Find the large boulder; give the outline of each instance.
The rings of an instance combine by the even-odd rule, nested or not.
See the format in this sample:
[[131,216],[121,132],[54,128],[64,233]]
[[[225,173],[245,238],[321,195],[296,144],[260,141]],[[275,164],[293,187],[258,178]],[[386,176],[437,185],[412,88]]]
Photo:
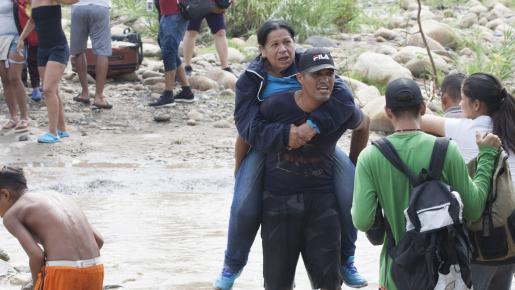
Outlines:
[[[425,48],[425,46],[424,42],[420,33],[417,33],[410,36],[407,42],[407,45],[411,46],[415,46]],[[426,40],[430,49],[433,50],[445,50],[445,48],[439,43],[430,37],[426,35]]]
[[146,57],[157,57],[161,56],[161,49],[158,45],[149,43],[144,43],[143,46],[143,55]]
[[391,40],[400,39],[401,37],[401,35],[397,32],[396,31],[384,28],[379,28],[374,34],[375,37],[382,37],[387,40]]
[[[427,50],[419,47],[407,46],[399,51],[394,57],[394,60],[405,65],[406,68],[409,69],[413,76],[418,77],[423,75],[428,72],[432,71],[430,60],[427,54]],[[445,73],[449,71],[449,67],[444,59],[440,55],[433,53],[432,56],[436,66],[437,70],[441,71]]]
[[205,76],[196,75],[198,76],[193,76],[189,78],[189,81],[192,88],[198,90],[203,91],[214,90],[218,90],[219,86],[217,82]]
[[383,84],[387,84],[391,80],[403,77],[406,78],[412,78],[412,75],[410,71],[402,66],[389,56],[372,52],[365,52],[359,56],[353,67],[353,73],[363,77],[366,81],[370,81]]
[[361,106],[365,106],[370,103],[377,99],[382,98],[380,91],[374,86],[368,86],[364,87],[363,87],[358,90],[355,91],[355,97],[358,99]]
[[314,47],[337,47],[337,45],[335,41],[329,38],[322,36],[311,36],[307,38],[304,43],[310,45]]
[[230,64],[235,63],[241,63],[243,60],[244,62],[245,57],[239,50],[235,48],[229,47],[228,50],[228,61]]
[[235,90],[236,80],[237,82],[237,77],[233,74],[229,72],[225,71],[221,69],[215,69],[208,72],[207,72],[206,76],[211,79],[215,81],[222,87],[226,89],[230,89]]
[[374,49],[375,52],[378,53],[386,55],[390,55],[391,56],[396,54],[397,53],[397,49],[394,47],[390,45],[385,44],[379,46]]
[[462,17],[461,18],[458,25],[462,28],[468,28],[477,23],[478,23],[479,19],[477,14],[471,12]]
[[427,20],[422,22],[423,32],[424,30],[425,35],[429,36],[442,45],[446,47],[449,47],[453,49],[457,48],[459,42],[459,38],[456,32],[448,25],[444,23],[433,20]]
[[385,104],[385,98],[377,98],[371,102],[366,105],[363,110],[370,118],[370,131],[377,131],[389,133],[393,132],[394,128],[391,122],[387,116],[384,110]]
[[[419,58],[427,57],[427,51],[425,48],[414,46],[407,46],[403,48],[396,54],[393,57],[394,60],[401,64],[405,64],[409,62],[411,60],[417,58],[421,59]],[[436,60],[444,62],[444,60],[438,55],[434,53],[432,54],[435,60]]]

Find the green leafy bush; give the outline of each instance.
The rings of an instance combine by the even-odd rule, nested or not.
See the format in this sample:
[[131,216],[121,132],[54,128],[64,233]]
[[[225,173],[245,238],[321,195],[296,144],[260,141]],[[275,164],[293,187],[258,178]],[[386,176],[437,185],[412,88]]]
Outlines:
[[227,29],[230,35],[235,36],[247,36],[255,33],[257,28],[268,19],[283,19],[290,23],[299,36],[299,40],[303,40],[310,35],[333,33],[344,27],[357,13],[356,1],[350,0],[326,0],[322,1],[302,0],[238,0],[237,3],[226,12],[226,17]]

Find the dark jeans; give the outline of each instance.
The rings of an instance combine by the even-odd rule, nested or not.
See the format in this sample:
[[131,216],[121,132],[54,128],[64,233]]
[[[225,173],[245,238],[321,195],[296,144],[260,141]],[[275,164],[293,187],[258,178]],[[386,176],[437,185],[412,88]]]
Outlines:
[[[233,200],[232,202],[229,223],[227,247],[225,253],[224,265],[228,267],[234,272],[240,271],[246,265],[251,246],[252,246],[261,222],[262,206],[263,178],[264,158],[266,154],[251,150],[245,158],[236,176]],[[335,185],[336,197],[340,212],[339,216],[341,225],[341,257],[342,261],[350,256],[354,256],[355,250],[355,242],[357,238],[357,231],[353,225],[350,210],[352,206],[352,198],[354,183],[355,166],[344,152],[337,147],[335,153]]]
[[471,267],[472,273],[471,277],[473,285],[474,290],[510,290],[514,273],[515,273],[515,265],[489,266],[484,265],[472,264]]

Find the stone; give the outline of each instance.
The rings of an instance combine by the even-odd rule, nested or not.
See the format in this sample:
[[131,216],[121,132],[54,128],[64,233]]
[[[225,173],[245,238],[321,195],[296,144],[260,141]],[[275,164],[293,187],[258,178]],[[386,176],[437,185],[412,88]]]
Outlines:
[[196,120],[190,119],[186,121],[186,124],[189,126],[196,126],[197,124]]
[[400,39],[401,37],[401,35],[397,32],[396,31],[384,28],[379,28],[374,34],[375,37],[382,37],[387,40],[391,40]]
[[169,122],[171,119],[171,115],[167,114],[157,114],[159,115],[155,115],[153,119],[155,120],[153,121],[160,122]]
[[[424,48],[413,46],[407,46],[403,48],[395,55],[394,55],[393,59],[399,63],[404,64],[405,64],[411,60],[417,58],[423,58],[428,57],[427,54],[427,50]],[[442,58],[442,57],[434,53],[432,55],[434,60],[440,62],[445,62]]]
[[495,19],[491,21],[490,21],[484,25],[486,26],[486,27],[492,30],[495,30],[499,25],[504,24],[504,21],[501,19]]
[[376,41],[379,42],[386,42],[387,41],[384,37],[380,36],[376,36]]
[[375,52],[378,53],[386,55],[390,55],[391,56],[397,53],[397,49],[394,47],[390,45],[388,45],[384,44],[386,45],[381,45],[375,48]]
[[10,259],[9,255],[2,249],[0,249],[0,260],[7,261],[11,260]]
[[385,84],[394,79],[403,77],[408,78],[413,78],[409,70],[403,67],[392,58],[392,57],[385,55],[372,52],[365,52],[359,56],[353,67],[353,73],[362,76],[365,80]]
[[378,98],[382,98],[381,94],[378,89],[374,86],[370,86],[366,85],[368,86],[363,87],[360,89],[355,91],[355,97],[359,100],[360,104],[360,105],[364,106]]
[[459,23],[459,27],[464,28],[468,28],[470,27],[479,21],[478,15],[474,13],[471,12],[460,18]]
[[475,54],[473,50],[467,47],[463,48],[459,53],[461,55],[465,55],[471,57]]
[[244,40],[240,38],[236,38],[236,37],[231,39],[231,42],[238,46],[243,47],[247,46],[247,42]]
[[394,128],[391,122],[385,113],[384,108],[386,103],[384,98],[377,98],[371,102],[366,105],[363,110],[370,118],[370,131],[377,131],[389,133],[393,132]]
[[337,47],[337,46],[336,42],[331,39],[327,37],[321,36],[309,36],[304,42],[304,44],[306,44],[310,45],[314,47]]
[[[435,15],[429,10],[423,9],[421,10],[421,14],[420,16],[421,20],[427,20],[434,19],[435,17]],[[409,16],[412,20],[416,20],[418,17],[418,12],[416,9],[415,11],[411,11],[409,14]]]
[[188,118],[188,119],[193,120],[200,121],[204,120],[204,115],[199,112],[195,110],[192,110],[187,114]]
[[259,54],[260,53],[258,48],[256,47],[245,47],[243,50],[243,52],[245,56],[245,61],[249,61],[257,57]]
[[145,79],[156,77],[158,77],[163,78],[163,74],[161,73],[149,70],[144,70],[142,74],[142,78]]
[[160,57],[161,55],[161,49],[158,45],[149,43],[143,43],[143,53],[144,57]]
[[252,34],[246,41],[246,46],[253,47],[257,47],[258,45],[257,36],[254,34]]
[[511,26],[506,24],[502,24],[498,26],[497,26],[495,30],[495,32],[501,35],[504,35],[506,33],[515,31],[515,29]]
[[503,16],[507,15],[512,14],[512,10],[507,7],[503,4],[499,2],[497,2],[494,6],[492,10],[493,12],[497,13],[497,15],[502,17]]
[[459,42],[459,38],[455,31],[448,25],[444,23],[433,20],[427,20],[422,22],[422,25],[424,33],[445,47],[449,47],[454,49],[458,46]]
[[[18,138],[18,141],[23,142],[28,141],[29,139],[29,138],[28,134],[22,134],[24,135],[20,135]],[[7,261],[9,260],[4,260]]]
[[227,122],[229,121],[223,120],[219,120],[221,121],[217,121],[213,123],[213,127],[218,128],[229,128],[231,127],[231,123]]
[[163,83],[165,82],[165,78],[163,77],[152,77],[143,80],[143,85],[147,86],[151,86],[159,83]]
[[470,8],[469,11],[470,12],[474,13],[479,16],[480,15],[487,12],[489,10],[486,7],[481,4],[479,4]]
[[132,24],[132,28],[137,32],[142,33],[146,31],[150,25],[148,22],[147,18],[141,17],[140,17]]
[[16,270],[8,263],[2,260],[0,260],[0,277],[7,277],[16,274]]
[[230,64],[237,63],[241,63],[245,58],[243,54],[237,49],[235,48],[229,47],[228,50],[228,61]]
[[[417,33],[412,35],[408,38],[407,45],[410,46],[415,46],[425,48],[425,45],[423,41],[422,37],[420,33]],[[426,40],[430,49],[433,50],[445,50],[445,48],[439,43],[430,37],[426,35]]]
[[226,89],[230,89],[235,90],[235,89],[237,78],[235,75],[229,72],[225,71],[221,69],[215,69],[206,73],[206,76],[211,79],[215,81],[222,87]]
[[135,73],[137,72],[130,72],[132,73],[123,74],[115,77],[115,79],[119,81],[132,82],[140,81],[139,76]]
[[155,93],[160,94],[164,91],[165,87],[164,81],[163,83],[159,83],[149,86],[148,87],[152,93]]
[[190,76],[189,80],[191,87],[194,89],[201,91],[218,90],[219,86],[217,82],[205,76],[200,75]]
[[226,89],[221,92],[220,93],[220,97],[225,98],[233,98],[235,97],[235,93],[233,90],[229,89]]

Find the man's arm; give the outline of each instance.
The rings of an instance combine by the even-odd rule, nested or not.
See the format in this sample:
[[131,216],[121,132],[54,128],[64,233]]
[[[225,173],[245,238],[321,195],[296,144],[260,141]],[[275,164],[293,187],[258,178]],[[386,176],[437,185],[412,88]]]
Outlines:
[[421,116],[421,127],[422,131],[435,135],[440,136],[445,136],[445,118],[443,117],[438,116],[434,115],[426,115],[428,114]]
[[92,229],[96,243],[97,243],[99,250],[103,247],[104,242],[103,238],[100,234],[96,229],[92,227]]
[[377,188],[375,188],[370,167],[367,162],[368,156],[373,147],[364,150],[364,152],[359,157],[356,168],[353,198],[351,213],[354,226],[359,230],[364,231],[368,230],[373,225],[375,218],[376,210],[378,203]]
[[367,146],[369,137],[369,131],[370,119],[367,115],[363,114],[362,120],[358,126],[353,130],[351,138],[349,157],[354,164],[357,164],[357,160],[359,155],[363,149]]
[[44,264],[44,252],[38,245],[34,239],[32,235],[24,225],[18,218],[15,214],[11,212],[4,217],[4,226],[13,236],[17,238],[25,252],[26,252],[29,258],[29,264],[32,276],[33,282],[37,281],[38,275],[42,268]]

